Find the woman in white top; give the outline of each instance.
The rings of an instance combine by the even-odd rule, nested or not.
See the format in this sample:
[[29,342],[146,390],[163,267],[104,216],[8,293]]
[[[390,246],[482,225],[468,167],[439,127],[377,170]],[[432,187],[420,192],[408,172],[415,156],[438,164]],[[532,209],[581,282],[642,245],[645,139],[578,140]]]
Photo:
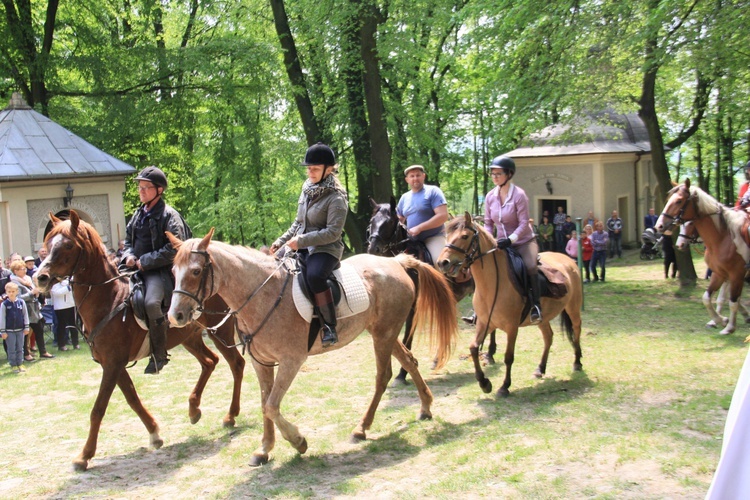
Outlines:
[[50,291],[57,322],[57,330],[55,333],[59,350],[64,351],[68,350],[67,344],[71,339],[74,349],[80,349],[79,343],[78,332],[76,326],[75,309],[75,305],[71,287],[68,280],[64,280],[52,286]]

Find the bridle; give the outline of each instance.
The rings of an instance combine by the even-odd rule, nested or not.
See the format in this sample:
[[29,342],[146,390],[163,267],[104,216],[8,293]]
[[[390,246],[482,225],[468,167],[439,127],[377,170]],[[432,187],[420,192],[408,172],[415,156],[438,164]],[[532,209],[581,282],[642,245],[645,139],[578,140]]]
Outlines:
[[[398,235],[399,233],[399,229],[403,227],[397,219],[390,218],[389,220],[394,220],[394,228],[392,234],[386,238],[381,235],[379,230],[372,234],[370,231],[370,227],[368,227],[367,232],[369,233],[368,240],[368,247],[372,246],[372,242],[380,241],[382,244],[383,254],[391,253],[394,255],[400,253],[400,247],[408,241],[408,238],[403,239],[399,239]],[[382,225],[378,227],[378,229],[383,226]]]
[[[196,292],[198,295],[192,293],[181,289],[175,289],[172,294],[179,294],[184,295],[196,302],[199,306],[195,309],[200,313],[204,313],[204,309],[203,305],[206,299],[214,295],[214,287],[215,281],[213,264],[210,256],[208,252],[204,250],[196,250],[194,249],[189,252],[192,254],[200,255],[204,257],[204,264],[201,269],[201,275],[199,287]],[[204,294],[209,274],[211,282],[210,292],[208,294]]]
[[[466,230],[472,231],[472,237],[466,250],[451,243],[447,243],[445,247],[464,255],[464,259],[458,264],[458,268],[469,268],[473,263],[487,255],[497,250],[497,247],[483,253],[480,249],[479,231],[472,226],[465,226]],[[456,265],[452,265],[448,272],[449,273],[456,269]]]
[[[672,230],[675,226],[679,226],[685,222],[689,222],[699,218],[696,216],[690,219],[685,218],[684,215],[689,203],[692,201],[693,214],[697,214],[697,195],[691,193],[686,189],[688,192],[688,196],[686,196],[679,208],[678,213],[674,216],[666,212],[661,212],[661,217],[670,221],[662,230],[662,233]],[[682,185],[681,187],[678,189],[682,189]]]

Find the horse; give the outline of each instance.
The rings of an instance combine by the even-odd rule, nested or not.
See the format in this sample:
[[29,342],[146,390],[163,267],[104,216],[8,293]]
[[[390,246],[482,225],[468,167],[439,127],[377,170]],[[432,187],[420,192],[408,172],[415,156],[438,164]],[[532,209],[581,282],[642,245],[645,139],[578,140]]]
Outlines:
[[[725,335],[733,333],[736,329],[737,312],[740,308],[739,300],[743,287],[746,273],[745,264],[750,258],[750,249],[742,237],[742,228],[747,215],[743,212],[727,208],[701,189],[690,184],[690,180],[686,179],[684,183],[676,186],[670,190],[668,199],[662,212],[655,225],[656,230],[670,235],[676,225],[692,222],[696,231],[700,234],[706,248],[705,259],[712,273],[708,286],[703,296],[703,303],[714,323],[726,325],[720,334]],[[711,301],[711,296],[725,281],[729,281],[729,317],[725,318],[717,313]]]
[[[680,228],[676,248],[683,249],[700,236],[705,246],[704,260],[712,272],[709,284],[703,296],[703,303],[709,313],[710,319],[706,326],[713,328],[721,324],[725,328],[719,333],[724,335],[733,333],[736,329],[736,318],[738,310],[744,317],[746,323],[750,322],[750,313],[739,301],[744,284],[745,270],[745,257],[750,251],[742,239],[741,234],[745,216],[742,212],[725,207],[705,192],[696,187],[691,187],[688,179],[685,184],[677,186],[670,191],[670,197],[655,227],[664,229],[665,234],[670,234],[677,223]],[[727,292],[729,295],[730,317],[725,317],[720,314],[721,305],[726,302]],[[712,303],[711,298],[715,290],[719,290],[716,307]]]
[[[508,397],[511,383],[511,370],[514,359],[515,345],[519,327],[531,325],[527,314],[522,318],[526,300],[512,285],[508,267],[508,253],[497,249],[494,237],[483,227],[473,221],[468,211],[463,218],[457,217],[447,224],[447,244],[438,259],[438,268],[449,276],[462,266],[470,266],[476,285],[473,304],[477,317],[475,337],[470,346],[470,351],[474,365],[476,378],[485,394],[491,392],[493,386],[482,371],[479,360],[479,349],[488,331],[498,328],[506,332],[507,342],[504,360],[506,369],[504,383],[498,391],[498,396]],[[542,266],[548,266],[556,270],[563,279],[566,292],[561,298],[542,297],[543,321],[538,325],[543,335],[544,349],[540,363],[534,374],[538,378],[544,376],[553,333],[549,322],[560,314],[561,325],[574,349],[575,359],[573,367],[574,371],[582,371],[580,342],[581,326],[581,310],[583,299],[581,276],[575,261],[564,254],[553,252],[541,252],[539,256]]]
[[[374,255],[392,257],[404,252],[416,255],[416,250],[409,248],[411,243],[415,243],[409,237],[404,226],[399,220],[396,210],[396,200],[392,195],[388,203],[378,203],[371,196],[369,200],[373,211],[367,230],[367,253]],[[459,302],[474,291],[474,280],[469,275],[469,279],[458,280],[452,277],[447,277],[456,301]],[[490,336],[489,348],[485,358],[488,364],[494,364],[494,355],[496,351],[495,332],[493,331]],[[407,348],[411,350],[412,340],[410,335],[412,320],[411,314],[406,320],[403,342]],[[394,382],[404,384],[406,376],[406,372],[402,367]]]
[[[44,293],[65,277],[69,276],[78,313],[84,325],[83,336],[90,347],[93,359],[102,366],[102,377],[98,394],[91,412],[88,437],[82,451],[73,462],[76,471],[85,471],[96,452],[99,430],[115,385],[119,387],[132,410],[138,415],[148,431],[152,448],[159,449],[163,444],[157,421],[144,406],[127,371],[128,364],[149,354],[140,352],[147,341],[147,331],[140,327],[131,310],[124,305],[130,293],[127,275],[121,275],[109,259],[101,238],[93,227],[80,219],[76,211],[71,209],[69,220],[61,220],[50,214],[53,226],[44,242],[49,253],[34,275],[39,288]],[[205,386],[219,360],[218,356],[205,345],[202,338],[203,326],[193,321],[188,328],[169,328],[167,344],[169,349],[182,344],[201,364],[201,374],[189,398],[189,418],[193,425],[201,419],[200,403]],[[233,427],[240,410],[240,397],[245,361],[235,346],[233,325],[227,323],[215,333],[214,343],[228,363],[234,379],[232,401],[222,423],[226,427]],[[223,311],[226,306],[218,297],[209,305],[212,310]]]
[[[432,394],[418,371],[416,360],[399,340],[398,336],[411,308],[415,307],[415,317],[420,325],[431,324],[429,343],[437,348],[438,367],[442,367],[449,357],[457,336],[457,325],[455,301],[445,279],[434,268],[404,254],[393,259],[364,254],[356,255],[342,261],[342,268],[349,265],[362,280],[370,305],[363,312],[339,319],[337,328],[339,343],[324,349],[317,334],[310,348],[308,335],[310,324],[296,309],[290,284],[293,274],[285,268],[289,260],[285,258],[278,262],[275,258],[250,249],[212,240],[213,228],[203,239],[195,238],[182,242],[168,233],[171,243],[178,249],[174,262],[176,289],[169,312],[170,322],[177,326],[186,325],[201,309],[206,299],[217,293],[228,304],[246,343],[260,385],[264,432],[260,447],[253,452],[250,465],[257,466],[267,463],[275,442],[274,424],[286,440],[302,455],[307,449],[307,441],[295,425],[287,420],[280,411],[282,399],[308,356],[331,352],[347,345],[367,328],[372,338],[377,370],[374,395],[365,414],[350,436],[353,441],[365,440],[380,400],[392,375],[390,357],[394,356],[409,373],[418,391],[421,404],[418,419],[431,419]],[[417,273],[416,283],[409,273],[409,269]]]

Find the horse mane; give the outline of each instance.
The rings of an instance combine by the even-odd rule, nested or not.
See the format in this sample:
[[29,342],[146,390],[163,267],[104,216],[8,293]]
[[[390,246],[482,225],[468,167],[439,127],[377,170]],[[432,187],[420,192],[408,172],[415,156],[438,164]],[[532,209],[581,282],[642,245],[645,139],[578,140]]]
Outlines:
[[[233,245],[212,239],[209,246],[213,247],[218,246],[224,248],[234,255],[238,254],[237,250],[245,252],[254,260],[264,262],[270,262],[274,261],[274,257],[266,254],[256,249],[250,247],[239,245]],[[191,252],[203,238],[193,238],[181,242],[175,247],[177,251],[174,257],[173,266],[186,266],[190,258]]]
[[699,214],[718,214],[718,229],[723,231],[730,227],[735,228],[738,232],[744,223],[745,217],[744,212],[731,209],[727,207],[719,202],[709,194],[696,186],[690,186],[690,194],[696,197],[696,207]]
[[68,219],[53,225],[45,240],[46,241],[53,238],[59,234],[68,239],[74,242],[81,247],[83,255],[86,255],[89,261],[103,260],[116,275],[117,271],[115,267],[109,260],[105,246],[100,236],[93,226],[81,219],[74,234],[72,222]]

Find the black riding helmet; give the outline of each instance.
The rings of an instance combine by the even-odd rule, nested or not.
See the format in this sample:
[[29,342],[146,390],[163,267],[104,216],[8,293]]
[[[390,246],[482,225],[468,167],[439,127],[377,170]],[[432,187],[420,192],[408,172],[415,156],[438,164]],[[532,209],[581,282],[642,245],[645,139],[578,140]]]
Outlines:
[[322,143],[318,142],[318,143],[308,148],[305,155],[302,165],[308,166],[311,165],[317,165],[332,166],[336,164],[334,152],[330,147]]
[[166,176],[162,170],[154,166],[150,166],[143,169],[134,180],[138,181],[143,180],[148,181],[158,187],[162,187],[165,191],[166,190],[168,183]]
[[494,158],[491,163],[490,169],[495,168],[501,168],[507,172],[511,178],[515,174],[516,168],[515,163],[513,159],[505,155],[501,155]]

